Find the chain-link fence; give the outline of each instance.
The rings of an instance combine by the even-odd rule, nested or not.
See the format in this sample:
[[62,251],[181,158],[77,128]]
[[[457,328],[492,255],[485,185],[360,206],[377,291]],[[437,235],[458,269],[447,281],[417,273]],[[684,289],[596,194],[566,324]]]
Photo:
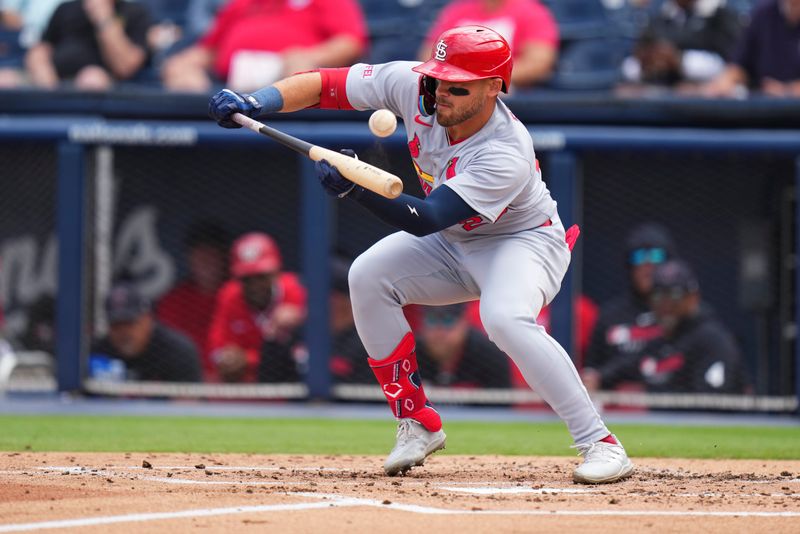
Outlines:
[[57,155],[53,144],[26,142],[0,143],[0,160],[2,164],[2,194],[0,200],[0,317],[0,389],[25,390],[54,387],[53,374],[58,353],[55,341],[55,312],[57,292],[58,259],[55,229]]
[[[392,230],[352,201],[321,200],[319,213],[308,212],[308,197],[323,193],[305,188],[314,169],[295,154],[249,133],[225,136],[215,131],[214,142],[177,146],[88,144],[85,153],[84,341],[80,364],[83,387],[93,393],[199,397],[304,398],[313,390],[340,400],[381,399],[352,320],[347,285],[348,263]],[[795,161],[787,152],[627,149],[592,149],[575,152],[578,176],[549,174],[551,149],[563,150],[562,134],[543,132],[553,146],[540,148],[538,156],[552,190],[574,180],[576,199],[557,198],[564,214],[568,203],[578,208],[564,224],[581,223],[583,232],[574,253],[572,357],[591,392],[608,405],[786,411],[796,407],[794,319]],[[54,297],[57,279],[55,225],[57,154],[50,144],[0,144],[9,179],[2,205],[2,298],[7,336],[17,342],[29,325],[39,297]],[[477,302],[439,308],[406,306],[406,316],[416,338],[422,376],[434,401],[542,406],[511,361],[491,344],[482,329]],[[329,148],[356,147],[361,158],[403,177],[406,193],[421,194],[402,135],[374,144],[365,133],[322,122],[311,127],[290,126],[307,138],[321,137]],[[564,317],[547,307],[537,320],[553,332]],[[330,275],[326,290],[309,289],[314,273]],[[326,336],[324,354],[309,350],[310,341]]]

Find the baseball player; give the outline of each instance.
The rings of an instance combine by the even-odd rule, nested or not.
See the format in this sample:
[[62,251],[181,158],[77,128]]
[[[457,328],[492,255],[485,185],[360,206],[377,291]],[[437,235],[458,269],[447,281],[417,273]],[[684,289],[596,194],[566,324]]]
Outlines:
[[614,482],[632,474],[633,466],[620,442],[605,427],[565,350],[534,321],[541,308],[555,297],[570,260],[570,251],[555,204],[543,182],[528,130],[497,97],[509,88],[512,69],[511,48],[501,36],[487,27],[465,26],[444,31],[434,43],[431,60],[423,63],[403,61],[300,73],[247,96],[224,90],[210,98],[209,113],[222,127],[238,127],[229,117],[236,111],[253,117],[276,111],[289,112],[314,106],[329,109],[389,109],[405,121],[411,157],[426,197],[422,199],[404,193],[392,201],[353,184],[324,161],[318,167],[321,183],[329,193],[356,201],[401,231],[379,241],[354,261],[348,277],[357,331],[370,357],[369,363],[398,422],[397,442],[383,466],[388,475],[403,473],[446,445],[441,418],[424,395],[415,355],[415,339],[401,310],[405,304],[442,305],[480,299],[480,315],[490,339],[515,361],[525,378],[565,422],[584,461],[574,472],[574,481],[586,483]]

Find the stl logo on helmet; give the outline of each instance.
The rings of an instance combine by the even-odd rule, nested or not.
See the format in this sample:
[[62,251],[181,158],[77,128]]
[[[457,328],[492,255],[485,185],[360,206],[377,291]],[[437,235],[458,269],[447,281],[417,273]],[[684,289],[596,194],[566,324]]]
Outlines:
[[248,262],[255,261],[259,256],[262,252],[262,248],[260,244],[257,243],[253,243],[243,248],[239,251],[239,256],[240,260],[244,262]]
[[444,61],[446,58],[446,51],[447,45],[444,40],[440,40],[436,46],[434,59],[441,61]]

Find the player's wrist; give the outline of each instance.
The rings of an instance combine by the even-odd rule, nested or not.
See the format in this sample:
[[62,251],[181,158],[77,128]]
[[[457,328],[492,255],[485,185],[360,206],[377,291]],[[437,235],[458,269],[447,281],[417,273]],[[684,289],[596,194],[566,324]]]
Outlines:
[[101,20],[95,24],[95,29],[97,33],[102,33],[114,25],[118,20],[117,16],[112,15]]
[[274,86],[270,86],[259,90],[249,95],[245,95],[245,96],[251,104],[258,107],[258,113],[270,113],[280,111],[283,107],[284,104],[283,97],[279,90]]
[[353,192],[356,187],[356,183],[351,183],[350,187],[348,188],[344,191],[338,194],[337,197],[341,199],[347,196],[352,192]]
[[344,195],[348,198],[358,201],[364,196],[366,190],[365,188],[354,183],[352,188]]

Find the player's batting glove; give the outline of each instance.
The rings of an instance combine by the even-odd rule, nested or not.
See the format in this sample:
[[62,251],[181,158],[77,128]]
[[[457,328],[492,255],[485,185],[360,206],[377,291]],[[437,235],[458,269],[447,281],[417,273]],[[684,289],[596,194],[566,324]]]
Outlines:
[[[328,194],[342,199],[354,190],[356,184],[341,175],[337,168],[329,163],[328,161],[323,159],[315,163],[316,170],[321,184]],[[343,149],[339,152],[348,156],[358,159],[356,153],[350,149]]]
[[241,128],[241,125],[235,122],[231,119],[231,115],[237,112],[252,118],[258,116],[262,111],[262,106],[253,95],[245,94],[240,94],[228,89],[224,89],[211,97],[208,107],[208,114],[213,119],[221,126],[225,128]]

